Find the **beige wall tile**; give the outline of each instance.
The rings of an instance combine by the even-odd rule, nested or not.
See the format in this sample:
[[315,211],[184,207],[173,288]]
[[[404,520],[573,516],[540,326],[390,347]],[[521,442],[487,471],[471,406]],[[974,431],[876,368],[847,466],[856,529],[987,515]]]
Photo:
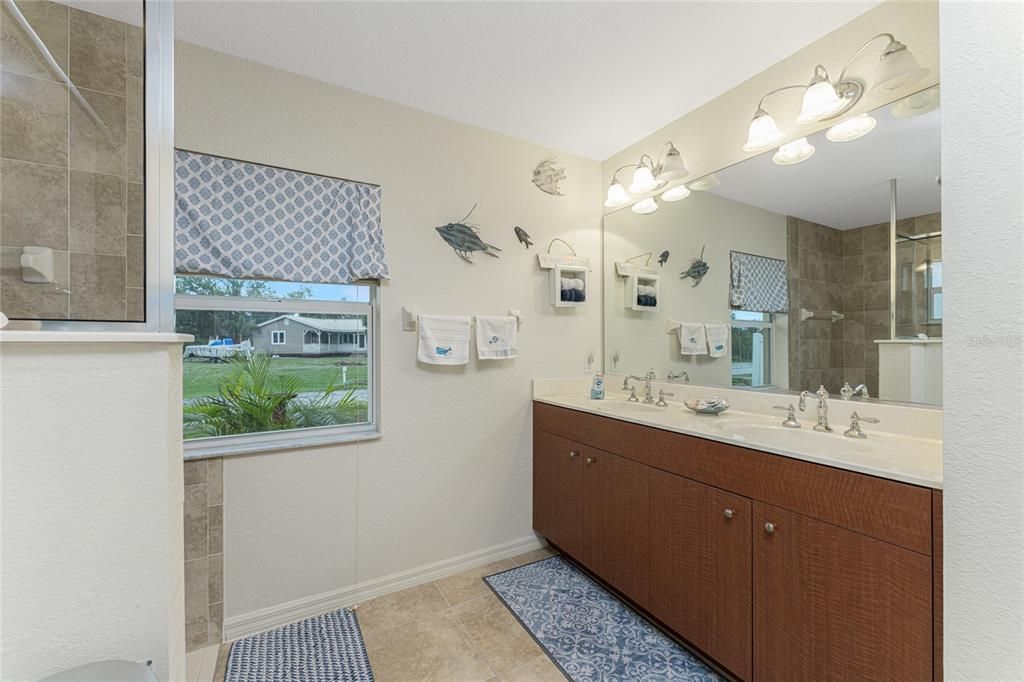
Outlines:
[[[0,63],[4,71],[57,81],[59,77],[48,64],[41,53],[4,4],[0,16]],[[42,41],[59,66],[66,71],[68,66],[68,7],[59,3],[37,0],[21,0],[17,5],[22,14]]]
[[7,73],[0,73],[0,145],[4,158],[22,160],[61,166],[68,165],[68,90],[63,84]]
[[185,608],[186,630],[186,650],[191,651],[206,645],[208,640],[208,629],[209,609],[207,588],[208,580],[208,560],[203,558],[185,562]]
[[145,208],[144,185],[139,183],[129,182],[127,185],[127,233],[133,235],[143,235],[145,222]]
[[123,179],[117,176],[74,170],[70,174],[70,235],[71,251],[76,252],[115,255],[126,255],[126,185]]
[[2,248],[0,252],[0,309],[11,319],[67,319],[69,312],[69,297],[65,290],[69,281],[69,262],[68,253],[64,251],[54,251],[54,260],[56,285],[32,284],[23,282],[20,261],[22,248]]
[[127,139],[127,176],[129,181],[138,182],[142,182],[144,177],[144,135],[142,131],[129,131]]
[[143,130],[143,81],[139,78],[128,78],[126,82],[126,128],[132,130]]
[[211,644],[221,644],[223,637],[223,602],[209,604],[208,625],[208,642]]
[[127,75],[131,77],[144,78],[144,71],[143,67],[144,61],[144,41],[143,28],[130,25],[126,28],[127,34]]
[[70,270],[71,314],[74,319],[91,320],[123,320],[126,312],[125,257],[119,256],[72,253]]
[[223,506],[220,505],[208,507],[209,528],[208,533],[208,554],[218,554],[223,552]]
[[208,557],[209,565],[208,597],[211,603],[223,602],[223,554],[213,554]]
[[145,290],[138,288],[126,288],[126,319],[130,321],[145,321]]
[[128,236],[126,240],[127,254],[126,273],[128,286],[133,287],[140,288],[144,286],[145,265],[144,240],[142,236]]
[[206,460],[207,464],[208,478],[208,504],[212,506],[223,503],[223,459],[218,457]]
[[2,242],[4,246],[19,246],[36,245],[64,251],[68,250],[68,172],[62,168],[4,159],[0,164],[0,224],[2,228]]
[[189,460],[184,463],[184,484],[188,486],[206,483],[208,479],[208,469],[206,460]]
[[95,14],[71,8],[70,17],[70,65],[69,76],[78,87],[115,94],[123,96],[125,91],[126,59],[126,27],[123,23]]
[[[186,561],[207,557],[208,551],[209,511],[206,501],[206,484],[198,484],[185,486],[184,503],[184,533],[185,555]],[[204,583],[204,594],[206,588]]]
[[72,99],[70,115],[70,166],[75,169],[91,171],[125,177],[125,101],[123,97],[82,89],[81,92],[86,101],[99,118],[99,122],[92,116],[83,104]]

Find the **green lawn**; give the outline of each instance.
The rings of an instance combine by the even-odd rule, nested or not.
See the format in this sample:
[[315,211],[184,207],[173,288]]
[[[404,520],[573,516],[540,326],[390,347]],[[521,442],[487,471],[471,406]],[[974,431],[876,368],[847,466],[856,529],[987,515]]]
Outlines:
[[[332,382],[341,383],[342,367],[336,363],[345,363],[347,367],[347,381],[342,388],[367,388],[367,368],[364,357],[359,364],[347,364],[361,361],[355,357],[291,358],[272,358],[272,370],[274,375],[294,375],[300,380],[300,391],[305,392],[321,391]],[[187,358],[184,362],[184,399],[189,399],[217,394],[219,379],[229,377],[234,370],[230,362],[213,363],[207,359]]]

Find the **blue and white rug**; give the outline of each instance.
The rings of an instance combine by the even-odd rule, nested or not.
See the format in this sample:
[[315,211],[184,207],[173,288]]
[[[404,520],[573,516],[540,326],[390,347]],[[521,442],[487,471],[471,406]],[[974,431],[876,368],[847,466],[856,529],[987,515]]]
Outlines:
[[723,679],[694,655],[659,630],[639,614],[563,558],[556,556],[487,577],[485,581],[545,650],[566,676],[575,682],[592,681],[658,681],[717,682]]
[[355,614],[346,608],[304,620],[238,640],[231,647],[224,682],[373,682],[373,677],[359,626]]

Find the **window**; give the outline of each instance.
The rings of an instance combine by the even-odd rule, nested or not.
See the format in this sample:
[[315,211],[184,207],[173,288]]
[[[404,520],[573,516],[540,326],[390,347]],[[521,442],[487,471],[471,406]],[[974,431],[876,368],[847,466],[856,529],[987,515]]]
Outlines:
[[[183,276],[176,277],[176,331],[193,335],[196,340],[184,349],[183,428],[186,456],[240,453],[366,438],[377,434],[377,286],[371,283],[327,285]],[[344,338],[363,338],[362,344],[345,343]]]
[[731,313],[731,331],[732,343],[731,364],[732,386],[753,387],[772,385],[772,344],[773,318],[771,313],[737,311]]

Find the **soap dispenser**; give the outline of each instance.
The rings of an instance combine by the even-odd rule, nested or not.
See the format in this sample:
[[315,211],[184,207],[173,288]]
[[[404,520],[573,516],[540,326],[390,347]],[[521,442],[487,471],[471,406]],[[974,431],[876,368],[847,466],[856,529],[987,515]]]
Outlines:
[[592,383],[590,396],[592,400],[603,400],[605,397],[605,388],[603,375],[603,371],[597,371],[594,376]]

